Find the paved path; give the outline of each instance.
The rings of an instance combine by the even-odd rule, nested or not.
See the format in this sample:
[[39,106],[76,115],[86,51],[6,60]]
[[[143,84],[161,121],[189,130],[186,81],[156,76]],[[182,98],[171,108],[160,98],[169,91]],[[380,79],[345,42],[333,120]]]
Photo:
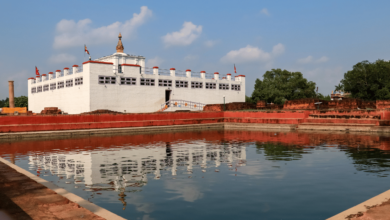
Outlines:
[[104,220],[95,214],[62,196],[18,172],[4,163],[0,162],[0,218],[4,218],[6,212],[13,220],[25,220],[35,219],[40,220],[51,219],[55,220],[60,219],[71,220],[75,219],[92,220]]

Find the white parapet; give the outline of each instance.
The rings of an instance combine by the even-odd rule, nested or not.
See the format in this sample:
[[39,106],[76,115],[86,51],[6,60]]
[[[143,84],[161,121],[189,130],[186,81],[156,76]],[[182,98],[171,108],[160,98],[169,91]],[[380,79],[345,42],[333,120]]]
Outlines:
[[157,66],[154,66],[153,69],[153,75],[158,75],[159,74],[159,70]]
[[65,67],[63,71],[64,71],[64,76],[69,75],[69,68]]
[[56,78],[62,77],[61,76],[61,70],[56,70]]
[[46,74],[42,74],[41,77],[42,81],[47,81],[47,79],[48,79]]
[[227,75],[227,80],[231,81],[231,74],[229,72]]
[[54,72],[50,72],[48,73],[49,79],[50,80],[51,80],[55,78],[55,77],[53,73]]
[[191,71],[192,70],[188,69],[186,71],[186,77],[191,78]]
[[170,71],[170,76],[173,76],[174,78],[175,74],[175,68],[171,68]]
[[202,79],[206,79],[205,78],[206,71],[201,71],[200,74]]
[[73,67],[73,74],[76,74],[77,72],[78,65],[73,65],[72,69]]
[[36,82],[41,82],[41,80],[40,76],[36,76]]
[[219,80],[219,73],[217,72],[214,73],[214,78],[215,80]]

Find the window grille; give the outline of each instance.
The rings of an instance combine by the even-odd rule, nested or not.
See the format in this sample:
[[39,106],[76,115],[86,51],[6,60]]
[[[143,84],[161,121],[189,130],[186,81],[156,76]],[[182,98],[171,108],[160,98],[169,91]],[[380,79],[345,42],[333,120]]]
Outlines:
[[206,89],[216,89],[216,83],[206,83]]
[[79,78],[75,78],[75,85],[83,85],[83,77],[77,77]]
[[38,94],[40,92],[42,92],[42,86],[38,86],[37,89]]
[[44,91],[49,91],[49,84],[47,84],[43,86],[43,91],[46,92]]
[[232,84],[231,86],[231,90],[240,91],[240,85]]
[[136,78],[128,77],[121,77],[121,85],[136,85]]
[[159,86],[166,87],[172,87],[172,80],[164,80],[160,79],[159,82]]
[[50,90],[55,90],[56,88],[56,83],[51,83],[50,86]]
[[155,84],[155,79],[151,79],[141,78],[140,85],[147,86],[154,86]]
[[66,87],[73,87],[73,79],[68,79],[70,80],[66,80]]
[[203,88],[203,83],[201,82],[191,82],[191,88]]
[[220,83],[219,85],[219,89],[222,90],[229,90],[229,84]]
[[58,84],[57,88],[59,89],[64,88],[64,81],[62,81],[58,82],[57,86]]
[[99,76],[99,84],[116,84],[116,78],[111,76]]
[[182,81],[176,80],[175,84],[176,82],[176,88],[188,88],[188,81]]
[[37,90],[36,87],[32,87],[34,88],[31,88],[31,93],[36,93]]
[[120,63],[118,66],[118,73],[122,73],[122,65]]

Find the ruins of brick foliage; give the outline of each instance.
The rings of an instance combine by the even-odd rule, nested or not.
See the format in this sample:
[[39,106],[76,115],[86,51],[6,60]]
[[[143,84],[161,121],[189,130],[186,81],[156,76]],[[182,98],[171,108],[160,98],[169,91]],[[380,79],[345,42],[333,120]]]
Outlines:
[[[329,101],[312,98],[302,99],[287,101],[283,105],[279,105],[271,103],[267,103],[262,100],[258,101],[256,105],[254,105],[247,103],[226,103],[226,110],[247,110],[251,109],[264,110],[322,110],[364,110],[369,109],[373,110],[382,109],[390,109],[390,100],[364,101],[366,100],[344,98],[343,100],[339,100]],[[203,110],[206,111],[223,111],[223,104],[211,104],[205,106]],[[314,103],[320,103],[319,106]]]
[[54,115],[61,114],[62,111],[56,107],[45,107],[44,110],[41,111],[41,114],[44,115]]
[[[240,110],[249,109],[254,109],[257,107],[253,104],[251,104],[244,102],[235,102],[231,103],[226,103],[225,106],[225,110],[228,111]],[[211,105],[206,105],[203,110],[204,111],[223,111],[224,107],[224,104],[209,104]]]
[[[352,109],[377,109],[375,101],[368,101],[357,99],[348,99],[329,101],[317,99],[297,99],[299,100],[295,100],[287,101],[285,102],[283,108],[285,110],[298,110],[296,109],[305,110],[315,110],[318,108],[322,110],[337,109],[345,109],[343,110]],[[319,103],[320,101],[319,107],[314,103]]]
[[124,113],[109,110],[107,109],[99,109],[94,111],[81,113],[81,115],[88,115],[103,114],[122,114]]

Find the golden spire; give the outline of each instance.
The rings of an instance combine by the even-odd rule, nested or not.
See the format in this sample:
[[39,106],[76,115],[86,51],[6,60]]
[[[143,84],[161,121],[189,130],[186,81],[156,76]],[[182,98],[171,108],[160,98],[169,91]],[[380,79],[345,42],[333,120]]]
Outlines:
[[120,32],[118,38],[119,38],[118,45],[117,43],[116,49],[118,53],[123,53],[124,48],[121,40],[122,36]]

